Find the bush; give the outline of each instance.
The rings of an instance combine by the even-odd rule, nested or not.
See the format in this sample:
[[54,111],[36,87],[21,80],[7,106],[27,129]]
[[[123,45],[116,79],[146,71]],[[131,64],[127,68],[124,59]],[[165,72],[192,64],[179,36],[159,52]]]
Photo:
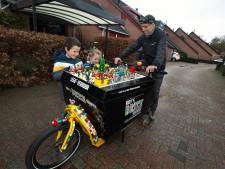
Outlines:
[[188,56],[185,52],[181,51],[179,51],[179,53],[182,61],[182,59],[187,59],[188,57]]
[[29,86],[35,84],[45,83],[51,79],[51,75],[53,62],[53,54],[55,50],[62,47],[64,42],[64,37],[62,36],[52,35],[44,33],[40,33],[20,31],[0,27],[0,69],[1,73],[0,80],[0,87],[14,87]]
[[188,62],[189,63],[198,64],[198,59],[187,57],[189,58],[182,58],[181,61]]
[[188,56],[185,52],[181,51],[179,51],[179,53],[181,57],[180,61],[181,59],[181,61],[195,64],[198,64],[198,59],[195,58],[197,57],[192,56],[194,57],[188,57]]

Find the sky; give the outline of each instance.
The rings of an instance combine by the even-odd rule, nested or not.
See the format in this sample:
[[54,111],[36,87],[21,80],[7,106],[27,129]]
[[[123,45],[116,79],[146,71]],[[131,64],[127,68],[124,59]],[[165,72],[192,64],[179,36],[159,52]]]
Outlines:
[[187,33],[194,32],[198,35],[205,41],[210,42],[215,36],[220,37],[225,35],[225,0],[166,0],[121,0],[130,6],[135,9],[138,8],[138,11],[143,15],[151,14],[151,15],[155,16],[156,20],[160,20],[167,24],[170,28],[174,30],[174,31],[180,27]]

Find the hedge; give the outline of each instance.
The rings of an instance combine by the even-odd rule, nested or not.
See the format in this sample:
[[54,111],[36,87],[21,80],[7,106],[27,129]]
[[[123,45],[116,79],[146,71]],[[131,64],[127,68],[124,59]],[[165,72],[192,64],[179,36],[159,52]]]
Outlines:
[[43,33],[19,31],[11,29],[7,29],[0,26],[0,84],[0,88],[9,87],[16,87],[29,86],[35,84],[40,84],[45,83],[51,79],[51,75],[53,62],[53,54],[55,50],[61,48],[64,43],[65,37]]
[[180,61],[191,63],[196,64],[198,64],[198,59],[195,58],[197,57],[188,57],[188,56],[185,52],[181,51],[179,51],[179,53],[181,57]]
[[199,60],[198,62],[198,59],[192,58],[187,57],[189,58],[181,58],[181,61],[195,64],[198,64]]

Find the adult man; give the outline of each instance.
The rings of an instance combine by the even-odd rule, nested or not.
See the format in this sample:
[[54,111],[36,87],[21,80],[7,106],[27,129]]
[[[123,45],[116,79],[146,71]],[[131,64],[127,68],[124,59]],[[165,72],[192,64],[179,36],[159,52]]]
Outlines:
[[155,82],[153,86],[153,90],[149,91],[147,95],[147,102],[150,102],[148,110],[145,115],[144,113],[143,120],[143,124],[144,126],[149,124],[150,122],[154,120],[154,114],[156,110],[158,103],[159,94],[161,85],[163,80],[163,76],[165,76],[160,72],[163,72],[165,68],[166,62],[165,54],[166,44],[166,36],[164,32],[160,29],[156,27],[155,23],[156,23],[154,16],[150,15],[146,15],[140,22],[143,31],[143,35],[140,36],[134,43],[129,46],[124,50],[122,52],[119,56],[115,58],[114,62],[117,64],[120,62],[126,57],[137,50],[142,47],[143,48],[144,56],[144,61],[146,65],[146,72],[155,72],[154,75]]

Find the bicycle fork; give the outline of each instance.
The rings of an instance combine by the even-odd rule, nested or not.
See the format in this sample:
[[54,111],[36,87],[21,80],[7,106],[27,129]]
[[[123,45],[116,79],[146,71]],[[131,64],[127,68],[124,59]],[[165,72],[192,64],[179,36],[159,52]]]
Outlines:
[[[54,119],[54,121],[52,121],[52,125],[55,126],[56,126],[63,123],[68,122],[70,123],[70,126],[62,145],[60,148],[60,150],[61,152],[65,150],[70,142],[70,141],[75,129],[75,124],[76,122],[80,125],[82,129],[90,138],[90,140],[93,146],[98,147],[99,147],[105,143],[105,140],[101,138],[98,138],[96,129],[95,128],[88,118],[87,115],[81,107],[76,105],[70,104],[72,105],[67,105],[69,106],[65,108],[65,112],[67,112],[67,117],[63,119]],[[56,143],[60,139],[63,133],[61,132],[63,131],[59,131],[57,134],[56,139]]]
[[[69,129],[64,140],[63,141],[62,146],[60,148],[60,152],[61,152],[66,149],[68,145],[70,142],[72,136],[74,132],[75,126],[75,121],[73,116],[72,118],[73,114],[69,114],[70,117],[68,118],[69,117],[62,119],[55,119],[52,121],[52,125],[55,127],[66,122],[69,122],[70,126],[69,124]],[[58,131],[55,141],[57,143],[61,137],[63,133],[62,129],[61,131]]]

